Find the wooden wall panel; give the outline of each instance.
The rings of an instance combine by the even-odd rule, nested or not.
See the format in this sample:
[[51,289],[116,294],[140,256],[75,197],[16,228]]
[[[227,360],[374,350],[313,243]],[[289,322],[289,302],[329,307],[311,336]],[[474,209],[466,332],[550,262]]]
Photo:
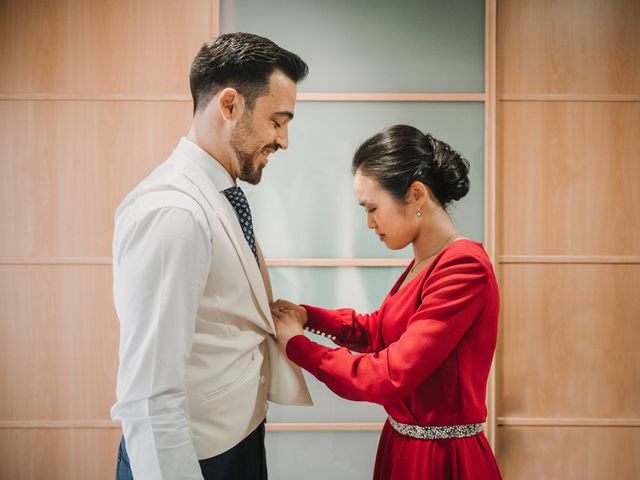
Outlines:
[[502,102],[501,115],[503,119],[500,141],[502,197],[506,200],[501,203],[502,228],[501,249],[504,255],[640,255],[640,229],[630,227],[640,208],[640,190],[637,185],[640,174],[640,134],[640,103],[571,102]]
[[608,1],[596,0],[539,0],[535,1],[501,0],[498,4],[498,39],[500,89],[502,93],[559,93],[640,94],[640,63],[637,59],[640,48],[640,36],[637,32],[640,24],[640,2],[629,0]]
[[0,77],[0,92],[5,93],[163,94],[189,94],[188,72],[190,65],[202,42],[208,40],[211,34],[211,0],[118,0],[106,2],[102,0],[27,0],[29,1],[0,1],[0,63],[4,72]]
[[0,328],[3,347],[0,351],[0,391],[4,392],[0,401],[0,421],[56,420],[108,420],[110,407],[115,403],[115,381],[118,362],[118,322],[113,308],[110,265],[96,266],[35,266],[0,266],[0,305],[2,310]]
[[640,479],[640,351],[637,346],[640,340],[640,223],[636,220],[640,206],[640,191],[635,184],[640,176],[640,103],[640,61],[640,2],[624,0],[542,0],[538,1],[502,0],[498,2],[498,133],[498,251],[502,306],[497,366],[498,459],[505,479]]
[[114,479],[118,443],[121,435],[119,427],[111,429],[0,429],[0,465],[2,469],[1,478],[15,480],[40,480],[47,479],[82,480],[110,480]]
[[0,103],[0,158],[0,178],[11,179],[0,190],[0,224],[12,226],[0,231],[0,257],[55,257],[110,256],[114,210],[131,188],[158,164],[164,161],[176,144],[180,136],[187,133],[191,117],[191,105],[187,102],[135,102],[5,101]]
[[640,298],[637,291],[640,284],[640,265],[503,265],[502,308],[504,321],[501,326],[497,370],[499,380],[498,399],[501,417],[569,417],[636,418],[640,417],[640,340]]
[[130,189],[169,154],[180,136],[186,133],[191,119],[188,82],[189,65],[202,42],[209,40],[217,26],[217,0],[42,0],[0,1],[0,204],[0,337],[4,340],[0,355],[0,478],[23,479],[113,479],[120,428],[109,421],[109,411],[114,401],[119,326],[113,309],[110,258],[114,209]]
[[619,480],[632,480],[640,478],[640,428],[635,427],[621,428],[592,427],[500,427],[498,457],[504,480],[565,480],[569,479],[592,480],[614,479]]

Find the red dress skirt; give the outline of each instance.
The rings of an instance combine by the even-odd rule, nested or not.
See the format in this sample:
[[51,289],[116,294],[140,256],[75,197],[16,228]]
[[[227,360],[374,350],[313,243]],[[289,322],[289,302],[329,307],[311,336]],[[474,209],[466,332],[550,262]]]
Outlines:
[[499,470],[489,444],[483,432],[471,437],[433,440],[416,439],[404,436],[397,432],[387,420],[384,426],[378,447],[373,479],[378,480],[458,479],[494,480],[500,478]]

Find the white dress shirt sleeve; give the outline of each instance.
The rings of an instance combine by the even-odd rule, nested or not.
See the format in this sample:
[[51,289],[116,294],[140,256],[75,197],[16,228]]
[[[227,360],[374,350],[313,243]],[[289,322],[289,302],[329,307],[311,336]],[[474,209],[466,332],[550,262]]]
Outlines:
[[[188,410],[185,376],[185,363],[191,352],[198,306],[211,265],[211,235],[202,212],[193,200],[181,194],[170,193],[172,206],[145,208],[143,202],[137,202],[125,209],[117,218],[113,252],[114,302],[120,322],[120,361],[117,384],[117,401],[112,410],[112,418],[121,421],[133,475],[137,479],[203,479],[188,424]],[[174,206],[178,194],[180,207]]]

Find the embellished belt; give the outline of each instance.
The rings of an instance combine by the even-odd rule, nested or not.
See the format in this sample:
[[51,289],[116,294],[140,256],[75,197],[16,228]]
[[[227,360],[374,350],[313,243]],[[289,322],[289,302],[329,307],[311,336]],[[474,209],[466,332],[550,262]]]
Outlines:
[[467,424],[459,425],[437,426],[423,426],[403,424],[395,421],[393,418],[389,417],[389,421],[393,428],[399,433],[405,436],[418,439],[427,439],[431,440],[438,439],[461,438],[473,436],[481,432],[482,428],[482,423]]

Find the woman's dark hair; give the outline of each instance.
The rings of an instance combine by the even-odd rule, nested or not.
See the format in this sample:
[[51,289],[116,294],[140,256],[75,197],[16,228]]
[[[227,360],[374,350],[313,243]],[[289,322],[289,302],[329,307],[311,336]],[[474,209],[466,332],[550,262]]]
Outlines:
[[244,97],[249,112],[253,110],[257,98],[267,93],[269,78],[275,70],[280,70],[297,84],[308,75],[308,65],[298,56],[280,47],[269,39],[257,35],[245,33],[222,34],[214,40],[203,44],[193,62],[190,73],[190,84],[194,107],[194,113],[205,108],[213,96],[224,88],[233,87]]
[[469,162],[447,144],[410,126],[404,125],[395,125],[385,129],[366,140],[355,153],[352,164],[353,175],[357,172],[374,179],[401,203],[405,203],[408,189],[414,181],[420,181],[429,187],[442,206],[446,208],[450,203],[465,196],[469,190]]

